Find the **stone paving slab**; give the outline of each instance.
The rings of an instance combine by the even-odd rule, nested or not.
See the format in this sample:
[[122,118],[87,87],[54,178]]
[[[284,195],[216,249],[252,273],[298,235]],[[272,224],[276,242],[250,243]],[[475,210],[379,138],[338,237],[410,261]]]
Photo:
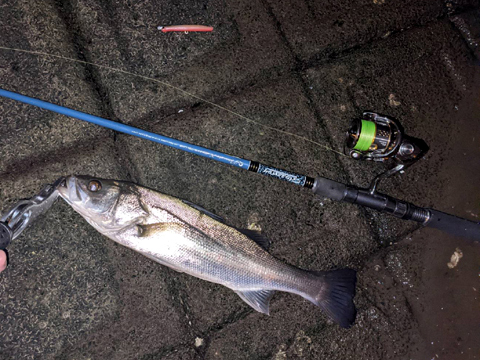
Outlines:
[[[182,350],[179,345],[183,342],[190,341],[189,348],[193,348],[195,337],[191,334],[182,309],[179,305],[180,300],[172,288],[171,274],[165,274],[165,269],[145,258],[141,255],[114,243],[105,237],[99,236],[99,241],[103,241],[109,250],[109,259],[113,272],[111,283],[115,290],[117,304],[113,316],[66,346],[58,357],[62,359],[86,359],[94,357],[113,359],[122,359],[147,358],[150,353],[154,359],[156,354],[170,354],[174,349]],[[187,356],[191,351],[185,351],[185,359],[192,358]]]
[[[82,152],[89,153],[94,147],[113,146],[113,132],[47,111],[11,100],[0,98],[0,104],[2,120],[0,124],[2,135],[0,143],[1,156],[0,161],[2,184],[0,191],[5,200],[7,190],[12,200],[29,196],[34,192],[38,192],[41,186],[65,174],[68,164],[79,160]],[[61,62],[25,54],[2,51],[0,58],[0,88],[10,90],[102,116],[102,106],[90,83],[86,78],[86,72],[82,65]],[[73,51],[64,25],[51,4],[40,5],[28,2],[19,2],[14,6],[3,6],[0,14],[1,22],[7,24],[3,32],[7,41],[1,44],[28,49],[46,47],[73,56]],[[43,31],[49,29],[53,32],[45,38]]]
[[436,19],[445,13],[445,6],[443,1],[437,0],[407,1],[399,2],[380,0],[364,0],[353,3],[347,0],[339,1],[307,1],[283,0],[281,1],[268,1],[274,15],[285,37],[298,58],[302,61],[310,61],[336,55],[341,52],[389,35],[393,32],[397,32],[411,27],[425,24]]
[[[293,64],[292,60],[260,0],[244,3],[201,2],[195,5],[189,3],[173,6],[167,3],[158,5],[144,3],[131,6],[128,2],[116,3],[105,2],[101,6],[97,1],[77,1],[73,10],[82,29],[74,29],[84,41],[79,44],[90,61],[118,68],[165,82],[201,97],[212,100],[249,83],[254,83],[265,75],[272,76],[289,68]],[[181,108],[189,107],[198,103],[198,99],[158,83],[118,73],[100,70],[99,75],[105,94],[115,116],[123,121],[128,122],[153,113],[158,115],[171,114]],[[213,25],[215,30],[205,34],[161,33],[155,28],[160,24],[174,24],[183,21]]]

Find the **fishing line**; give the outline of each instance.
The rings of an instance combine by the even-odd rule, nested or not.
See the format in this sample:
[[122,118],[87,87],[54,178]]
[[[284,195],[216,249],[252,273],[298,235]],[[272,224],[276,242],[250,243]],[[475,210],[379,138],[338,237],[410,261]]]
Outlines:
[[248,122],[252,123],[270,130],[285,134],[313,144],[327,151],[330,151],[342,156],[346,155],[325,145],[302,136],[264,124],[240,114],[234,111],[203,98],[180,88],[166,82],[157,79],[127,71],[122,69],[111,67],[106,65],[98,64],[86,61],[58,55],[35,51],[0,46],[0,50],[14,51],[38,56],[51,57],[59,59],[93,66],[115,72],[123,73],[123,74],[155,82],[198,100],[236,116]]

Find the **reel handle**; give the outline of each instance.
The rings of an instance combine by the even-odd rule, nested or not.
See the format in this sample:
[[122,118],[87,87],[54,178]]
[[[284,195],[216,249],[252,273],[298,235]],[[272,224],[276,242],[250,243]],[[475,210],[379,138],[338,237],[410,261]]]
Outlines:
[[321,177],[316,177],[312,190],[316,195],[338,201],[361,205],[378,211],[382,213],[386,213],[402,219],[415,221],[421,223],[425,226],[436,228],[447,233],[457,236],[462,236],[473,241],[480,241],[480,223],[474,222],[435,210],[422,208],[407,202],[393,198],[389,196],[364,189],[359,189],[328,179]]

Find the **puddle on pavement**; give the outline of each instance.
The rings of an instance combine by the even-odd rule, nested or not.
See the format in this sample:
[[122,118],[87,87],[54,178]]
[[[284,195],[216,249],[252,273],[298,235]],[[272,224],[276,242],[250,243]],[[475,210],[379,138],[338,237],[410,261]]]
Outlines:
[[[480,242],[473,243],[441,233],[432,229],[422,229],[419,233],[414,235],[412,241],[425,241],[421,281],[418,303],[412,301],[412,308],[423,336],[424,350],[414,359],[480,359]],[[480,206],[480,162],[478,162],[478,154],[480,150],[480,138],[474,138],[480,134],[480,97],[478,93],[465,99],[458,107],[458,131],[451,135],[456,137],[455,148],[451,150],[443,165],[444,177],[448,184],[447,194],[438,194],[444,211],[448,210],[457,215],[479,222]],[[466,174],[458,177],[457,174]]]

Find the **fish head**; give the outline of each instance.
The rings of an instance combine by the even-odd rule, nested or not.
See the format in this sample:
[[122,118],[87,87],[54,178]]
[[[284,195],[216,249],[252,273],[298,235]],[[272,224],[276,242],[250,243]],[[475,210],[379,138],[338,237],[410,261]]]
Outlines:
[[58,187],[59,195],[93,226],[103,233],[119,230],[131,225],[141,223],[148,215],[142,204],[141,197],[134,184],[113,180],[102,179],[88,176],[78,175],[72,175],[65,178],[65,181]]

